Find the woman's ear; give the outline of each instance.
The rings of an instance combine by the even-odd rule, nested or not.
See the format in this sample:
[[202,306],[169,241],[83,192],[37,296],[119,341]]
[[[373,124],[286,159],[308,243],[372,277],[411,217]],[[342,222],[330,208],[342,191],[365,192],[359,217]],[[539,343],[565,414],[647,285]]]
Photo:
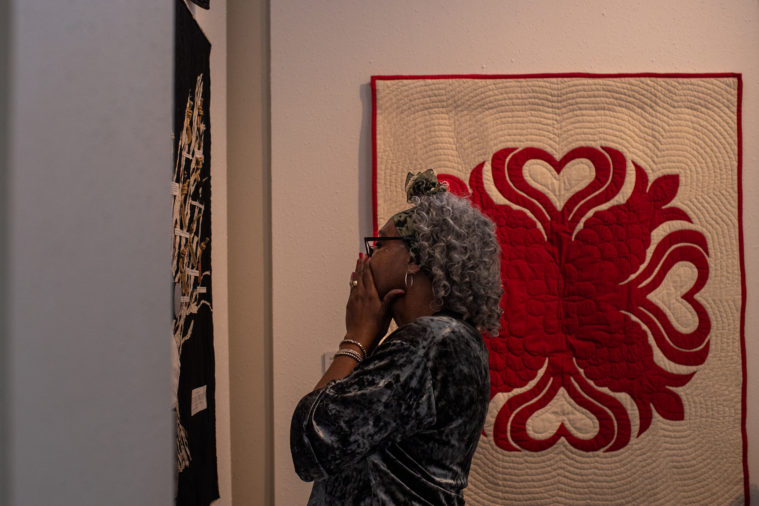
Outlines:
[[408,265],[408,273],[413,274],[417,274],[421,269],[421,267],[417,264],[412,261],[410,261]]

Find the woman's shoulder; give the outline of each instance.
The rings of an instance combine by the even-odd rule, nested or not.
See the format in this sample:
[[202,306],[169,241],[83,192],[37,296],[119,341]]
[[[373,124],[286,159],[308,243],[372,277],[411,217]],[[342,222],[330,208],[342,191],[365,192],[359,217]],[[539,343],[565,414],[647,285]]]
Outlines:
[[447,334],[454,333],[462,333],[479,336],[481,334],[471,324],[462,319],[458,315],[451,313],[439,313],[437,314],[418,318],[416,322],[425,327],[437,333]]
[[482,340],[481,335],[473,326],[452,314],[446,313],[439,313],[434,315],[421,317],[397,329],[388,339],[394,339],[401,340],[413,345],[428,346],[442,341],[453,340],[459,341],[462,339],[473,340],[478,342]]

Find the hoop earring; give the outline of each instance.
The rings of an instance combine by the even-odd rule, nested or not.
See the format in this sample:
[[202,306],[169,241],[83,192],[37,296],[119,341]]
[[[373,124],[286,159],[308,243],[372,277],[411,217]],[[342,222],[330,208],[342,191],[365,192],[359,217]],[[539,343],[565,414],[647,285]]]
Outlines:
[[414,276],[415,275],[411,274],[411,280],[410,285],[408,280],[409,276],[409,272],[407,271],[404,277],[404,282],[406,290],[407,291],[412,287],[413,287],[414,280]]

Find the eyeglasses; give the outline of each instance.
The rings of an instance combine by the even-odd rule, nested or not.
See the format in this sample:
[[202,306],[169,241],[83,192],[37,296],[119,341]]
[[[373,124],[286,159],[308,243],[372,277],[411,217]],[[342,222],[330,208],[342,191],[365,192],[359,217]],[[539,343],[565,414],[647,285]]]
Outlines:
[[376,248],[381,247],[384,241],[397,240],[404,241],[408,246],[414,238],[410,236],[405,237],[364,237],[365,248],[368,256],[371,257],[374,252]]

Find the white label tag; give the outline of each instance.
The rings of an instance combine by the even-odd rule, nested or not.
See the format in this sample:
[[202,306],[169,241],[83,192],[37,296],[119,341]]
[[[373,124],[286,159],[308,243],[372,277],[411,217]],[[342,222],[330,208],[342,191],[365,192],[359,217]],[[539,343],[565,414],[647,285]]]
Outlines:
[[193,416],[199,412],[205,410],[207,407],[207,403],[206,394],[207,384],[192,390],[191,405],[191,415]]

